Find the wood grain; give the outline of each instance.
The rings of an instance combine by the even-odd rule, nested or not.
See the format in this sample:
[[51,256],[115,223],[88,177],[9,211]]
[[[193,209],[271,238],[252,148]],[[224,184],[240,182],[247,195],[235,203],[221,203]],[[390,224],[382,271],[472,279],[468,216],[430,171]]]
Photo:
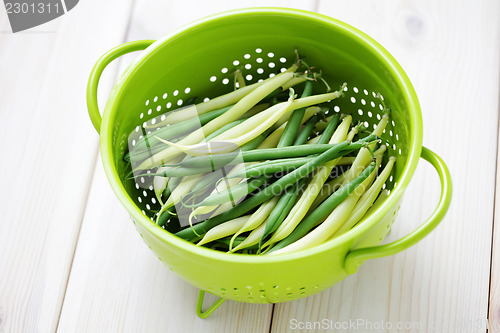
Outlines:
[[[0,168],[2,174],[0,224],[0,332],[53,332],[56,328],[87,196],[97,151],[97,136],[88,119],[84,97],[87,77],[92,64],[110,43],[116,43],[122,38],[128,15],[127,1],[110,1],[105,4],[92,0],[84,1],[63,17],[27,32],[12,34],[2,9],[0,43],[0,122],[2,126],[2,161]],[[109,24],[114,28],[104,30]]]
[[[382,44],[400,63],[410,77],[421,102],[424,128],[424,144],[441,155],[449,166],[454,181],[453,200],[448,214],[442,224],[429,236],[416,246],[398,255],[365,263],[357,274],[319,295],[300,301],[277,306],[273,318],[273,332],[290,331],[290,320],[319,321],[325,318],[342,323],[360,319],[359,330],[373,332],[394,332],[399,321],[409,328],[398,331],[425,332],[485,332],[487,315],[494,185],[497,141],[498,93],[500,27],[498,23],[499,3],[494,1],[467,2],[445,1],[388,1],[320,1],[319,12],[340,19],[366,32]],[[437,175],[422,161],[408,189],[397,221],[388,239],[395,240],[410,232],[427,218],[437,203],[439,189]],[[394,328],[368,329],[363,323],[375,323],[390,322]]]

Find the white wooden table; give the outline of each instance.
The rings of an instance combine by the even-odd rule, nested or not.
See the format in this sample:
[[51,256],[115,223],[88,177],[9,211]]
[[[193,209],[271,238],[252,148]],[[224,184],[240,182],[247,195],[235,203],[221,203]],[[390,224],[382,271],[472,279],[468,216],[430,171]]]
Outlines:
[[[23,33],[11,34],[4,9],[0,9],[0,122],[1,126],[0,201],[0,332],[279,332],[294,331],[294,324],[330,320],[344,326],[351,321],[359,323],[357,332],[398,332],[387,328],[403,322],[409,332],[486,332],[489,318],[489,332],[500,332],[500,213],[495,208],[495,195],[500,193],[497,185],[500,39],[500,2],[496,0],[457,1],[441,0],[272,1],[214,0],[210,1],[82,0],[75,9],[57,20]],[[226,302],[207,320],[197,318],[194,311],[197,291],[161,264],[143,243],[107,182],[98,153],[98,138],[87,116],[85,97],[86,80],[93,64],[104,51],[124,41],[157,38],[186,22],[218,11],[258,5],[286,6],[316,11],[344,21],[371,35],[392,53],[410,77],[421,102],[424,126],[424,144],[441,155],[451,170],[454,183],[454,197],[448,214],[440,226],[418,245],[398,255],[367,262],[358,272],[327,291],[299,301],[274,305],[251,305]],[[394,240],[410,232],[429,215],[437,203],[439,190],[437,176],[427,163],[420,163],[407,192],[398,220],[387,240]],[[118,74],[132,58],[125,57],[105,71],[100,87],[103,104]],[[337,331],[354,331],[351,327]]]

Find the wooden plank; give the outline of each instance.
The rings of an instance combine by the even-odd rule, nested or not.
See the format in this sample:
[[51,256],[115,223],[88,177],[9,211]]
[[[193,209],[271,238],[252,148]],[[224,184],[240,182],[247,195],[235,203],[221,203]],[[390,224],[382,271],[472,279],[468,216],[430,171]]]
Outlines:
[[287,7],[313,11],[316,9],[318,0],[242,0],[238,1],[220,0],[214,0],[206,3],[194,0],[180,1],[168,1],[164,3],[151,3],[151,1],[137,0],[129,32],[129,39],[133,40],[145,38],[152,39],[157,39],[164,35],[170,31],[196,19],[220,12],[241,8],[252,7]]
[[196,331],[211,332],[227,331],[260,332],[268,331],[271,318],[272,306],[247,305],[230,302],[224,303],[210,319],[203,320],[196,317],[195,308],[198,290],[183,281],[161,263],[150,251],[141,240],[125,210],[118,201],[108,184],[101,163],[98,163],[95,174],[75,257],[59,326],[59,332],[73,332],[78,330],[89,332],[192,332]]
[[[126,213],[112,192],[102,170],[101,161],[98,161],[72,269],[59,326],[61,332],[85,331],[96,332],[136,331],[157,332],[173,331],[188,332],[198,331],[209,332],[269,332],[273,305],[255,305],[226,302],[208,320],[200,320],[195,313],[195,305],[198,291],[164,267],[143,243]],[[229,9],[252,6],[292,6],[313,11],[316,1],[210,1],[154,2],[138,0],[134,8],[127,40],[148,39],[158,38],[175,28],[194,19]],[[124,56],[122,63],[122,69],[133,57]]]
[[[358,273],[319,295],[303,300],[276,306],[273,318],[273,332],[290,331],[290,321],[311,322],[328,319],[341,324],[359,320],[358,331],[382,332],[395,331],[399,322],[412,328],[407,331],[434,332],[486,332],[493,204],[497,140],[499,53],[500,41],[498,15],[500,3],[496,1],[478,1],[473,4],[466,1],[382,1],[359,1],[320,1],[319,12],[337,18],[363,30],[385,46],[400,63],[410,77],[421,102],[424,128],[424,144],[439,153],[449,165],[454,181],[453,201],[448,214],[441,226],[419,244],[401,254],[387,258],[369,261],[362,266]],[[436,173],[422,161],[407,191],[399,217],[388,240],[396,240],[412,230],[428,217],[437,203],[439,188]],[[492,309],[498,319],[498,282],[493,282]],[[390,331],[385,325],[378,329],[369,329],[369,323],[382,325],[382,321],[394,326]],[[353,331],[351,327],[340,331]]]
[[[500,160],[500,152],[498,152],[497,159],[497,171],[496,184],[495,201],[494,224],[493,232],[491,269],[490,286],[489,313],[489,333],[496,333],[500,332],[500,174],[499,170]],[[500,109],[500,105],[497,105],[497,109]],[[499,147],[500,145],[500,134],[499,136]]]
[[[127,6],[130,2],[110,1],[105,4],[93,0],[81,2],[74,10],[52,22],[23,33],[11,34],[3,9],[0,18],[0,119],[2,126],[2,161],[0,171],[3,176],[0,191],[0,273],[0,332],[50,332],[56,329],[67,281],[97,153],[97,136],[88,119],[84,97],[87,77],[93,63],[110,43],[117,43],[122,37],[129,13]],[[102,83],[109,88],[109,79]]]

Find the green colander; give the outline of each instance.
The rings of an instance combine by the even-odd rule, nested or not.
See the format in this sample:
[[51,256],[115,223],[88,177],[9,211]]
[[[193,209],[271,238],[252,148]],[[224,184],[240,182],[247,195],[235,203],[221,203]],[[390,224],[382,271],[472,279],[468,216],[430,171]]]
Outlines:
[[[253,303],[271,303],[289,301],[313,295],[330,287],[356,271],[365,260],[395,254],[415,244],[435,228],[445,215],[451,199],[451,181],[448,169],[439,156],[422,146],[422,120],[418,100],[410,81],[394,58],[374,40],[351,26],[326,16],[300,10],[279,8],[252,8],[221,13],[197,21],[171,33],[157,41],[145,40],[126,43],[111,50],[98,61],[91,74],[87,94],[89,116],[99,134],[103,164],[113,190],[127,210],[143,240],[165,265],[184,279],[201,290],[196,311],[200,317],[208,317],[225,299]],[[397,157],[396,167],[385,185],[391,193],[380,206],[351,230],[337,238],[307,250],[277,256],[230,254],[196,246],[173,235],[155,225],[145,212],[158,208],[152,188],[145,188],[125,178],[126,166],[122,158],[128,147],[129,134],[139,130],[144,122],[180,105],[192,96],[211,98],[232,90],[232,72],[237,65],[250,83],[260,80],[287,67],[295,61],[295,49],[322,72],[333,88],[347,81],[348,89],[335,107],[336,111],[348,113],[371,128],[380,120],[384,102],[391,110],[391,121],[382,135],[387,141],[390,154]],[[442,192],[437,208],[426,222],[410,234],[390,244],[379,245],[390,229],[399,210],[403,194],[421,157],[435,167],[440,177]],[[111,61],[124,54],[140,50],[144,50],[128,67],[118,80],[108,99],[102,119],[97,106],[97,86],[101,73]],[[205,290],[221,298],[205,312],[201,310]]]

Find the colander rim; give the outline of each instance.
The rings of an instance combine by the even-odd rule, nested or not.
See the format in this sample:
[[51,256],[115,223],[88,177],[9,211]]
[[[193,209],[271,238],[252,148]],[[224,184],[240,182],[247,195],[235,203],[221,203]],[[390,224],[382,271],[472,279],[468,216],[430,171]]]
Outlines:
[[[317,13],[298,9],[275,7],[254,7],[227,11],[196,20],[173,31],[155,42],[135,58],[120,77],[109,96],[103,115],[100,137],[101,155],[106,175],[115,193],[134,221],[141,224],[145,229],[156,237],[181,250],[187,251],[198,256],[222,261],[249,264],[256,264],[282,262],[307,257],[337,248],[350,241],[370,228],[381,219],[399,200],[412,177],[420,157],[422,144],[422,121],[421,112],[417,96],[411,83],[403,69],[391,54],[370,36],[342,21]],[[149,218],[145,216],[126,191],[119,177],[114,163],[112,131],[110,127],[117,112],[115,101],[120,100],[123,91],[122,87],[128,83],[141,66],[145,62],[164,44],[176,38],[180,38],[189,31],[197,29],[210,22],[241,16],[256,15],[276,15],[276,14],[315,21],[320,24],[326,24],[337,31],[366,44],[386,67],[390,68],[392,73],[405,97],[408,106],[410,131],[408,157],[402,173],[401,179],[383,204],[360,224],[342,235],[334,239],[308,249],[292,253],[273,256],[261,256],[242,254],[229,254],[203,247],[199,247],[189,242],[177,237],[151,222]]]

